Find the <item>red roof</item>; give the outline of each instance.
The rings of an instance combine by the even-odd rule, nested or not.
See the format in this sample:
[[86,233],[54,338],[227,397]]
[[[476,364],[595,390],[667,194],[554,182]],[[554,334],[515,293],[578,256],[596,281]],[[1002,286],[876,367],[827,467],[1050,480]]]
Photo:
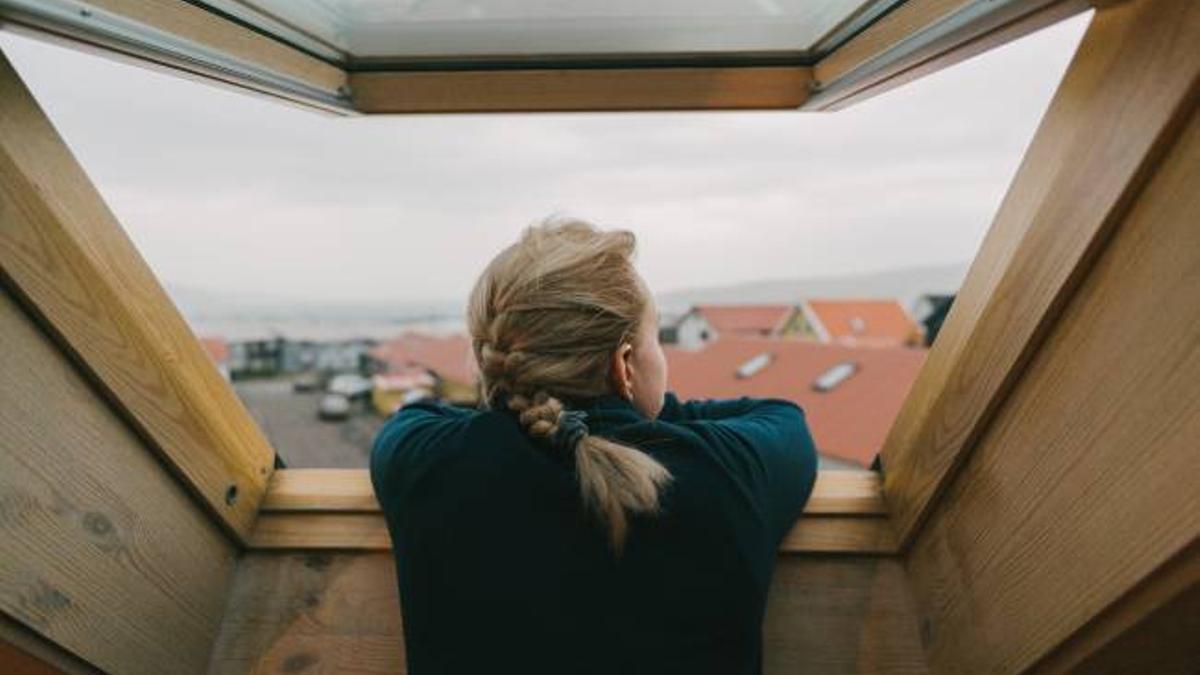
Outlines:
[[698,305],[693,309],[704,317],[719,334],[732,335],[765,335],[779,330],[794,310],[793,306],[780,304],[764,305]]
[[220,337],[200,337],[200,342],[209,355],[213,362],[219,365],[228,362],[229,352],[228,345],[225,339]]
[[410,367],[405,369],[380,375],[375,375],[372,379],[373,385],[378,389],[386,391],[401,391],[419,388],[433,387],[435,383],[433,378],[425,368],[419,367]]
[[851,344],[877,346],[913,345],[920,343],[921,329],[897,300],[812,300],[807,303],[808,309],[828,334],[830,341]]
[[417,366],[429,369],[443,379],[465,384],[474,382],[477,370],[468,337],[464,335],[436,336],[413,332],[407,332],[374,348],[371,352],[372,357],[384,363],[388,371],[401,371]]
[[[925,350],[906,348],[868,348],[769,338],[735,338],[718,340],[695,352],[665,345],[669,369],[668,387],[682,399],[703,398],[725,398],[743,396],[780,398],[793,401],[803,408],[820,453],[867,466],[879,450],[925,358]],[[813,381],[834,366],[847,361],[857,363],[858,371],[825,393],[812,389]],[[737,378],[737,368],[764,352],[773,356],[767,365],[748,377]]]

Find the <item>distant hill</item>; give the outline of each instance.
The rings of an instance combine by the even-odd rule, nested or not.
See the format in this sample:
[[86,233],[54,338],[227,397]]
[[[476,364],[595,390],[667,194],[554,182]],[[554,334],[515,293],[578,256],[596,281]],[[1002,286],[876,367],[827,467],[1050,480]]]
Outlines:
[[[437,299],[421,302],[375,299],[340,302],[303,300],[250,293],[225,293],[167,283],[169,294],[197,333],[239,339],[270,335],[285,335],[292,338],[331,339],[354,337],[386,337],[408,329],[442,332],[464,330],[465,301]],[[921,293],[956,293],[969,266],[965,264],[916,267],[859,275],[767,280],[730,285],[667,291],[656,296],[663,315],[676,315],[687,310],[691,305],[705,303],[793,303],[812,298],[897,298],[908,308]]]
[[805,299],[826,298],[840,299],[861,298],[897,298],[908,307],[922,294],[932,293],[947,294],[956,293],[966,275],[970,263],[924,266],[853,275],[767,280],[729,285],[672,290],[657,295],[658,302],[663,311],[680,312],[695,304],[760,303],[795,303]]
[[419,302],[409,301],[392,301],[385,299],[359,299],[343,301],[311,300],[252,292],[234,293],[210,290],[168,283],[167,292],[188,320],[211,319],[295,320],[312,319],[328,320],[345,319],[368,319],[400,322],[462,315],[464,303],[437,299]]
[[167,283],[167,291],[194,331],[199,335],[218,336],[235,341],[281,336],[293,339],[336,340],[359,338],[385,339],[407,330],[418,330],[437,333],[462,332],[464,328],[462,303],[447,301],[412,302],[379,300],[315,301],[250,293],[228,293]]

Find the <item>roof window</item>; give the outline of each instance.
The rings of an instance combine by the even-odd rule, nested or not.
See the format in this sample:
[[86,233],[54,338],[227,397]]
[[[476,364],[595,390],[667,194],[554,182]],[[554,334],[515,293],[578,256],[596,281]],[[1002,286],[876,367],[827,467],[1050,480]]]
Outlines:
[[829,392],[833,390],[856,373],[859,368],[857,362],[847,361],[836,364],[827,370],[815,379],[812,384],[812,390],[819,392]]
[[738,379],[745,379],[751,377],[766,367],[773,359],[773,354],[769,352],[765,352],[757,355],[745,362],[737,369],[735,374]]

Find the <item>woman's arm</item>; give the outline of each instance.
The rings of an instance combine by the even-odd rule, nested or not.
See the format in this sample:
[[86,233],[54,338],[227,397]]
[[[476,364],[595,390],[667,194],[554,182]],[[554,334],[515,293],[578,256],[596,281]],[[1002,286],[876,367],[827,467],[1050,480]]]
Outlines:
[[741,398],[721,401],[699,401],[678,404],[670,413],[681,415],[675,423],[689,429],[701,437],[728,471],[743,484],[756,499],[768,524],[773,546],[777,547],[802,512],[815,483],[817,468],[817,452],[801,408],[792,402],[780,399]]
[[463,428],[463,423],[474,411],[438,403],[432,399],[424,399],[404,406],[390,417],[377,434],[373,444],[370,460],[370,475],[377,499],[386,510],[389,503],[407,490],[424,472],[426,468],[435,458],[435,450],[447,436]]
[[741,415],[751,411],[759,401],[764,400],[746,397],[723,399],[699,399],[684,401],[680,401],[674,392],[666,392],[664,400],[664,405],[657,419],[661,421],[674,422],[721,419]]

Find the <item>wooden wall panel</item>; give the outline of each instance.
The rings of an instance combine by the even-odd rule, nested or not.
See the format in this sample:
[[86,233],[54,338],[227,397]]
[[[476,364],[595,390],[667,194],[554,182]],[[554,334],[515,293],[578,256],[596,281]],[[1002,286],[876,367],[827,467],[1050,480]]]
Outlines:
[[849,556],[784,556],[779,559],[772,582],[764,626],[764,671],[767,675],[805,673],[836,675],[841,673],[912,674],[928,672],[921,644],[915,606],[900,561],[890,557],[872,558]]
[[[912,547],[907,565],[930,630],[929,657],[932,668],[960,672],[1017,672],[1028,668],[1132,597],[1131,613],[1157,612],[1155,603],[1138,604],[1136,589],[1166,573],[1168,563],[1200,538],[1200,242],[1200,119],[1194,94],[1188,124],[1155,172],[1046,339],[965,467],[957,476]],[[1200,585],[1200,566],[1192,564],[1177,585],[1184,593]],[[1200,646],[1193,637],[1184,654],[1195,655]],[[1171,52],[1168,36],[1156,36],[1165,52]],[[1126,616],[1126,624],[1136,625],[1137,616]]]
[[948,317],[886,441],[881,454],[885,471],[884,493],[902,548],[908,545],[943,489],[969,456],[1073,292],[1195,106],[1200,62],[1200,4],[1192,0],[1133,0],[1097,12],[1043,120]]
[[151,447],[159,452],[233,536],[244,539],[252,525],[273,466],[274,451],[203,348],[86,175],[9,63],[0,55],[0,280],[23,300],[96,381],[125,418]]
[[246,555],[240,563],[223,625],[213,653],[210,674],[274,672],[396,674],[405,672],[403,635],[394,562],[390,552],[350,553],[311,552],[295,553],[255,552]]
[[235,562],[233,546],[149,449],[116,417],[49,340],[5,293],[0,298],[0,509],[0,610],[44,637],[105,671],[117,673],[203,673],[220,623]]
[[1194,675],[1200,672],[1200,647],[1196,640],[1200,632],[1200,540],[1197,540],[1184,552],[1120,599],[1035,666],[1030,673],[1051,673],[1072,672],[1090,675],[1121,675],[1127,673],[1153,673],[1157,675]]
[[[387,552],[252,552],[241,562],[228,610],[214,654],[211,673],[224,675],[256,672],[373,673],[404,673],[403,636],[393,558]],[[900,563],[896,559],[842,556],[782,557],[775,571],[764,629],[765,673],[925,673],[914,608]]]

